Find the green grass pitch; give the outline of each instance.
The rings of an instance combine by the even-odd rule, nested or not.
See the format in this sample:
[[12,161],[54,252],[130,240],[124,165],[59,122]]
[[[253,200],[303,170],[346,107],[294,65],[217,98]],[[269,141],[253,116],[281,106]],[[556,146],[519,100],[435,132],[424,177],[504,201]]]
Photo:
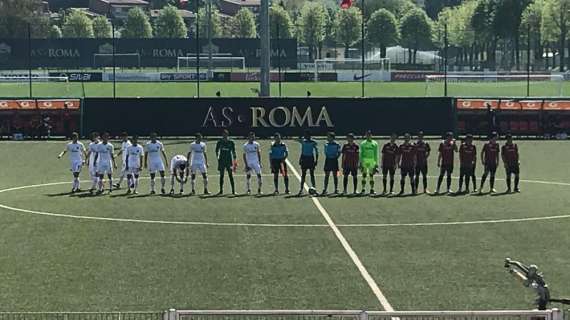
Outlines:
[[[41,184],[62,183],[0,192],[0,291],[1,311],[104,311],[163,310],[170,307],[205,309],[383,309],[372,291],[311,199],[283,196],[181,197],[147,196],[148,180],[143,180],[139,196],[124,196],[124,188],[110,195],[92,196],[67,194],[71,187],[68,159],[56,160],[57,154],[64,148],[65,142],[0,142],[1,189]],[[565,142],[519,142],[522,165],[521,195],[447,196],[318,198],[395,310],[482,309],[532,309],[533,294],[504,271],[503,258],[509,257],[540,265],[554,296],[570,296],[568,265],[570,261],[570,219],[515,221],[499,223],[404,226],[400,224],[537,218],[570,214],[570,172],[567,167],[570,150]],[[168,156],[187,153],[188,143],[179,141],[165,141]],[[213,141],[209,141],[210,189],[217,192],[218,180],[214,167]],[[80,217],[164,221],[159,223],[85,219]],[[299,152],[298,143],[290,141],[291,159],[295,165]],[[71,216],[53,216],[10,210],[6,206],[32,211]],[[265,194],[272,192],[272,178],[264,176]],[[193,225],[168,222],[209,222],[227,225]],[[245,178],[238,176],[238,192],[244,192]],[[299,181],[291,174],[292,192],[299,189]],[[435,158],[431,156],[430,175],[436,174]],[[82,175],[83,189],[89,188],[85,169]],[[506,185],[500,179],[496,187],[502,192]],[[270,141],[262,141],[265,156]],[[322,176],[317,176],[318,187],[322,187]],[[498,177],[504,178],[503,170],[499,170]],[[263,173],[269,173],[266,161]],[[429,179],[432,190],[436,181]]]
[[[53,83],[32,83],[32,97],[60,98],[65,97],[113,97],[113,84],[109,82],[101,83]],[[191,82],[183,83],[166,82],[148,83],[123,83],[116,83],[116,97],[192,97],[197,95],[196,83]],[[361,84],[357,82],[298,82],[296,83],[282,83],[281,96],[296,96],[305,97],[309,90],[313,97],[361,97]],[[469,97],[474,96],[482,97],[527,96],[527,82],[477,82],[449,83],[448,95]],[[444,96],[443,83],[435,83],[426,88],[425,82],[366,82],[365,87],[365,97],[407,97]],[[259,83],[216,83],[206,82],[200,84],[200,97],[214,97],[219,90],[224,97],[253,97],[258,95],[253,89],[259,88]],[[545,96],[570,96],[570,82],[559,83],[555,82],[537,81],[530,84],[530,96],[540,97]],[[24,82],[18,83],[0,83],[0,97],[29,97],[30,93],[28,84]],[[272,96],[279,96],[279,84],[274,82],[271,89]]]

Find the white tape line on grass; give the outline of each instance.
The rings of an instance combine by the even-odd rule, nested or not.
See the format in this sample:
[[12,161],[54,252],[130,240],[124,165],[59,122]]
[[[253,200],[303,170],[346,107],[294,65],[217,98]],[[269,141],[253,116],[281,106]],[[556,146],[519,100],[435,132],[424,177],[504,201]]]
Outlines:
[[[360,273],[371,289],[385,311],[394,311],[394,309],[380,289],[378,285],[371,276],[364,265],[362,263],[360,259],[336,225],[328,213],[316,197],[312,197],[311,199],[338,239],[348,255],[356,266]],[[299,181],[301,181],[301,176],[289,160],[285,160],[287,165]],[[305,185],[301,186],[306,190],[309,188]]]

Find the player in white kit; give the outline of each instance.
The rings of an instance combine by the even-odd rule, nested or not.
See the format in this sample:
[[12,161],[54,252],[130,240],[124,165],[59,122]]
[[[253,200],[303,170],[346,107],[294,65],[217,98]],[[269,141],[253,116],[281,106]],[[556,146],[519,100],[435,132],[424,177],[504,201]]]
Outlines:
[[157,172],[159,172],[161,179],[161,193],[165,195],[165,164],[168,165],[167,155],[166,155],[163,144],[157,139],[157,133],[153,132],[150,135],[150,141],[146,143],[145,152],[144,163],[144,167],[149,169],[151,180],[150,182],[151,188],[150,194],[155,194],[155,177]]
[[110,136],[108,132],[105,132],[102,136],[102,142],[97,145],[96,150],[97,173],[98,177],[98,192],[102,194],[104,187],[103,180],[106,173],[109,181],[109,193],[111,193],[113,188],[112,177],[113,169],[116,169],[116,165],[114,153],[114,146],[108,141]]
[[122,182],[125,177],[126,179],[127,173],[128,173],[126,169],[127,167],[126,159],[127,155],[126,151],[129,146],[131,146],[131,142],[128,138],[128,134],[126,132],[122,132],[124,133],[121,133],[121,148],[119,152],[117,153],[116,157],[122,156],[122,163],[121,174],[119,180],[115,185],[115,188],[119,189]]
[[58,155],[58,159],[60,159],[69,151],[69,158],[71,167],[71,171],[73,175],[72,193],[80,191],[80,182],[79,175],[87,157],[85,147],[82,142],[78,141],[79,137],[78,133],[72,132],[72,141],[68,143],[65,149]]
[[206,144],[202,140],[202,136],[199,132],[196,136],[196,141],[191,144],[187,157],[190,161],[191,183],[192,190],[190,194],[195,195],[195,187],[196,173],[199,172],[202,174],[204,186],[204,194],[209,194],[208,187],[208,183],[207,170],[208,164],[206,150]]
[[248,142],[244,144],[243,149],[244,152],[243,157],[245,167],[246,175],[246,180],[247,194],[251,194],[251,176],[253,171],[257,175],[258,181],[258,194],[262,194],[262,180],[261,151],[260,146],[255,140],[255,134],[252,132],[250,132],[248,138]]
[[90,178],[92,182],[92,185],[89,192],[93,193],[97,187],[98,177],[96,167],[96,153],[97,155],[96,147],[100,142],[99,137],[99,133],[93,132],[90,136],[91,141],[88,146],[88,151],[87,155],[89,170]]
[[175,180],[180,183],[180,194],[184,194],[184,185],[187,181],[188,172],[188,162],[186,157],[182,155],[176,155],[171,159],[170,164],[171,184],[170,195],[174,195],[174,188]]
[[139,181],[139,177],[143,162],[144,149],[138,142],[138,136],[134,135],[131,140],[131,144],[126,150],[126,159],[125,159],[127,175],[127,183],[128,187],[127,194],[131,193],[131,189],[134,194],[139,193],[137,192]]

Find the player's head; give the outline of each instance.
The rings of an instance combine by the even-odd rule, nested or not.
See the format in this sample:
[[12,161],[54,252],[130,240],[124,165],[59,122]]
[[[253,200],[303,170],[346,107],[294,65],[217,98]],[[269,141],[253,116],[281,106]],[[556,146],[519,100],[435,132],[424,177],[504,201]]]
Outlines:
[[133,145],[137,145],[138,141],[138,135],[133,135],[131,139],[131,141]]
[[333,142],[335,139],[335,133],[333,132],[329,132],[327,135],[327,139],[329,142]]
[[274,135],[274,140],[276,143],[280,143],[281,141],[281,134],[277,132]]
[[97,132],[92,132],[90,136],[90,140],[93,142],[97,141],[99,137],[99,133]]
[[506,134],[505,138],[506,136],[506,139],[507,143],[511,144],[513,140],[512,135],[513,134],[510,133]]
[[399,136],[395,133],[392,133],[390,139],[391,143],[395,143],[398,137]]
[[445,140],[449,142],[451,142],[453,139],[453,133],[451,132],[447,132],[445,135]]
[[203,137],[201,133],[196,133],[195,137],[197,142],[203,141],[202,140]]
[[465,142],[467,145],[471,145],[473,141],[473,135],[471,134],[466,134],[465,138]]
[[104,132],[102,136],[102,139],[104,143],[107,143],[109,139],[110,135],[109,132]]
[[249,142],[253,142],[255,139],[255,134],[254,132],[250,132],[248,135],[248,140]]
[[311,138],[311,134],[309,130],[305,130],[304,134],[304,138],[308,140],[312,139]]
[[179,165],[180,172],[180,176],[183,177],[184,177],[185,171],[188,164],[188,161],[182,161]]
[[493,131],[490,136],[489,139],[492,142],[496,142],[498,135],[498,133],[494,131]]
[[349,133],[347,136],[347,141],[352,144],[354,141],[355,137],[353,133]]
[[411,139],[411,135],[409,133],[405,133],[404,137],[404,141],[407,143],[409,143]]
[[372,132],[371,130],[367,130],[365,135],[367,140],[371,140],[372,138]]
[[128,133],[126,132],[122,132],[121,134],[121,138],[123,142],[126,142],[128,139]]
[[423,141],[424,137],[424,133],[423,131],[419,131],[418,134],[418,139],[419,141]]
[[150,135],[151,142],[152,140],[153,142],[157,140],[157,134],[156,132],[151,132]]
[[224,139],[228,139],[229,135],[229,131],[226,129],[225,128],[222,132],[222,136]]
[[73,132],[71,135],[71,138],[73,142],[77,142],[79,138],[79,136],[77,132]]

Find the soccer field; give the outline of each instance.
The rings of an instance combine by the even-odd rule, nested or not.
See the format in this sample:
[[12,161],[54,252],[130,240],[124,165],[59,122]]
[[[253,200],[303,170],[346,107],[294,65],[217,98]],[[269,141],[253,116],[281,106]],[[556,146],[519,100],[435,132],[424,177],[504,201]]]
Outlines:
[[[88,82],[84,83],[74,82],[67,83],[59,82],[43,83],[32,83],[32,97],[60,98],[65,97],[113,97],[113,84],[109,82]],[[196,83],[190,82],[183,83],[179,82],[133,83],[116,83],[116,97],[192,97],[197,95]],[[496,97],[527,96],[527,84],[523,81],[512,82],[466,82],[462,83],[452,82],[448,85],[448,96],[481,97]],[[443,83],[432,83],[426,88],[426,82],[366,82],[365,87],[365,97],[411,97],[444,96]],[[314,97],[351,97],[362,96],[361,84],[357,82],[298,82],[296,83],[282,83],[282,96],[289,96],[306,97],[309,90]],[[223,97],[255,97],[260,83],[219,83],[205,82],[200,84],[200,97],[214,97],[219,90]],[[530,84],[530,96],[539,97],[547,97],[566,96],[570,95],[570,82],[562,82],[537,81]],[[24,82],[17,83],[0,83],[0,97],[13,97],[18,98],[29,97],[30,93],[28,83]],[[279,96],[279,84],[273,81],[271,90],[272,96]]]
[[[143,180],[139,195],[126,196],[124,188],[110,195],[68,194],[71,187],[68,159],[57,160],[57,154],[65,147],[65,142],[0,142],[2,171],[0,182],[0,291],[1,311],[51,311],[164,310],[170,307],[200,309],[384,309],[390,306],[397,310],[532,309],[533,293],[512,278],[503,268],[504,257],[508,257],[539,265],[551,287],[553,297],[570,296],[568,265],[570,261],[570,172],[566,164],[570,154],[567,142],[547,141],[518,141],[521,152],[522,193],[489,195],[377,197],[322,197],[268,196],[273,189],[272,177],[264,176],[264,196],[148,196],[148,180]],[[292,192],[299,191],[298,168],[299,143],[289,140]],[[209,141],[210,191],[218,192],[218,178],[214,163],[213,141]],[[188,142],[164,141],[168,156],[187,153]],[[245,192],[245,180],[240,167],[237,182],[238,193]],[[262,141],[265,174],[269,173],[266,161],[269,141]],[[81,175],[83,190],[89,187],[87,169]],[[429,174],[436,175],[435,158],[432,154]],[[497,185],[499,192],[505,191],[505,181],[499,178]],[[322,175],[316,178],[320,192]],[[199,178],[197,191],[201,193],[202,182]],[[435,179],[430,179],[430,189],[434,189]],[[377,192],[382,182],[376,177]],[[389,304],[378,300],[383,295]],[[438,141],[430,141],[433,150]],[[501,168],[497,177],[504,178]]]

